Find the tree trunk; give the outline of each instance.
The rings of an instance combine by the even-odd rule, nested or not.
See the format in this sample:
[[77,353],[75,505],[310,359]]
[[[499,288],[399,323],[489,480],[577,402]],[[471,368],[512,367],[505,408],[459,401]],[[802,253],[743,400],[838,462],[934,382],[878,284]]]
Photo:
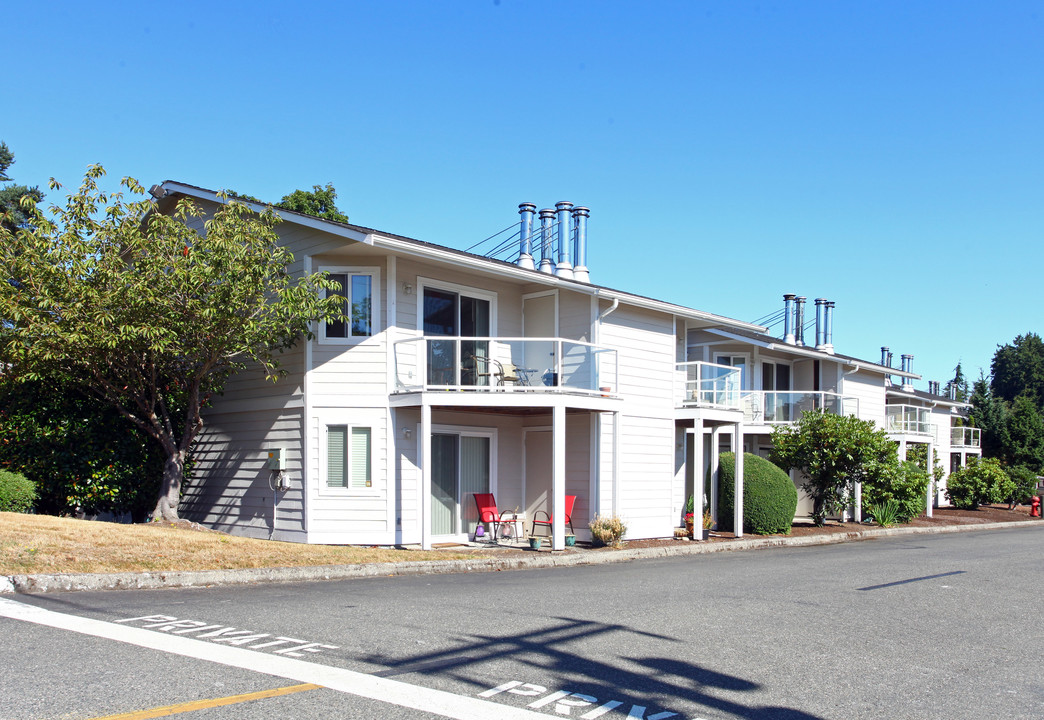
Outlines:
[[815,497],[813,504],[813,510],[812,517],[814,525],[822,527],[825,523],[825,499],[821,497]]
[[184,453],[178,449],[168,454],[165,460],[161,487],[157,503],[152,515],[153,521],[160,521],[173,522],[179,520],[178,511],[182,481],[184,472]]

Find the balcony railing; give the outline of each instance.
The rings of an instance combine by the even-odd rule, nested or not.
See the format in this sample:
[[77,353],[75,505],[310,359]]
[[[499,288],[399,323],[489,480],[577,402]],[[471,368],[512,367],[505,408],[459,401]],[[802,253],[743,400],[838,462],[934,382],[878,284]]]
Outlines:
[[454,390],[480,392],[550,392],[610,395],[618,389],[617,351],[587,343],[556,338],[524,338],[424,336],[395,341],[394,346],[396,392],[413,392],[435,390]]
[[740,387],[741,379],[740,368],[697,361],[677,363],[675,390],[677,407],[708,407],[728,409],[741,409]]
[[930,409],[908,405],[895,404],[886,406],[886,431],[892,433],[928,435],[932,435],[931,414]]
[[951,427],[951,447],[958,448],[964,447],[977,448],[981,447],[981,431],[979,428],[967,427]]
[[744,411],[744,422],[751,424],[776,424],[796,422],[805,411],[822,410],[833,414],[858,416],[859,409],[858,398],[842,396],[836,393],[816,391],[743,391],[742,396],[742,407]]

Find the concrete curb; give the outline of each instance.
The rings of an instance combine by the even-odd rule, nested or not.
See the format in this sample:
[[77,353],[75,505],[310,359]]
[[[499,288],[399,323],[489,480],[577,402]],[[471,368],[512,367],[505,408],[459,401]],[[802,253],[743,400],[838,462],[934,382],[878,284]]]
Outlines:
[[11,593],[36,594],[54,592],[177,588],[335,580],[359,578],[498,571],[581,566],[625,562],[642,559],[766,549],[781,547],[806,547],[876,539],[886,537],[1008,529],[1040,526],[1022,521],[929,527],[881,528],[812,536],[756,538],[714,543],[681,543],[664,547],[553,554],[549,553],[528,553],[523,556],[330,566],[288,567],[224,570],[98,574],[23,574],[0,577],[0,594]]

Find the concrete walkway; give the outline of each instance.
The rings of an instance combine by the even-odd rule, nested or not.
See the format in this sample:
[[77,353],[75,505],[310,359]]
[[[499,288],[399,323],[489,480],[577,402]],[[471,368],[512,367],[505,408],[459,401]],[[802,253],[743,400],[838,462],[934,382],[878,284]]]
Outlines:
[[176,588],[335,580],[355,578],[553,568],[623,562],[643,559],[753,550],[781,547],[801,547],[867,540],[886,537],[1039,527],[1040,525],[1023,521],[926,527],[870,528],[831,534],[794,537],[778,536],[743,539],[724,542],[681,542],[659,547],[614,550],[608,549],[589,550],[582,548],[557,553],[529,552],[497,557],[495,553],[471,559],[420,561],[329,566],[260,568],[251,569],[98,574],[24,574],[0,577],[0,593],[23,593],[30,594],[55,592]]

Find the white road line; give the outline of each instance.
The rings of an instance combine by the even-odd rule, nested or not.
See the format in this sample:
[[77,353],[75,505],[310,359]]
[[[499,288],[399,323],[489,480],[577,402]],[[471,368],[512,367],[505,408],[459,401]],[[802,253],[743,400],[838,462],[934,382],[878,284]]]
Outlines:
[[0,616],[211,662],[321,686],[345,693],[460,720],[488,720],[491,716],[508,720],[542,718],[546,720],[547,715],[484,700],[320,664],[233,647],[213,644],[205,641],[51,611],[0,597]]

